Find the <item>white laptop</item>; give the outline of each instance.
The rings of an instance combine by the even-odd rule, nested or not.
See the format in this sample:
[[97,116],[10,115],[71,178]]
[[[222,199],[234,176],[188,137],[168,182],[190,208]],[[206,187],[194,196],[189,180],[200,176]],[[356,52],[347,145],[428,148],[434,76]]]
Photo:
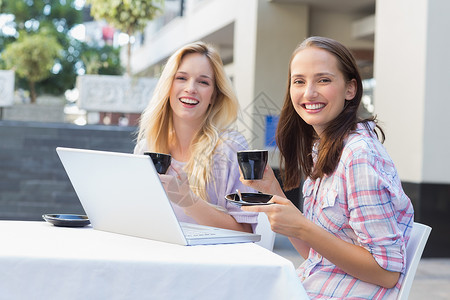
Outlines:
[[56,150],[80,201],[94,229],[183,245],[197,245],[248,242],[256,242],[260,240],[260,235],[194,224],[178,222],[175,214],[150,157],[146,155],[141,155],[81,149],[57,147]]

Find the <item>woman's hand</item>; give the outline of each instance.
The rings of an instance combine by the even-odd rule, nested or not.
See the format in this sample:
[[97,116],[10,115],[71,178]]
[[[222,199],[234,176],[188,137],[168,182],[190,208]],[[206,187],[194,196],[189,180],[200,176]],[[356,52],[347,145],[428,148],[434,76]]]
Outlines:
[[173,169],[177,174],[177,176],[167,175],[159,175],[162,184],[170,200],[174,203],[181,207],[187,207],[191,206],[196,203],[200,199],[192,191],[190,187],[188,178],[186,173],[180,170],[173,168]]
[[302,228],[304,223],[309,221],[304,217],[302,213],[290,200],[274,195],[269,202],[274,203],[273,205],[268,205],[242,206],[242,210],[246,211],[255,212],[263,212],[267,214],[271,227],[273,231],[284,235],[290,237],[298,237],[298,231]]
[[271,167],[267,165],[264,172],[263,178],[259,180],[245,180],[240,169],[240,180],[243,184],[263,193],[285,197],[284,193]]
[[252,232],[252,228],[250,224],[244,223],[239,223],[230,215],[226,212],[220,210],[215,206],[203,200],[198,196],[194,194],[190,187],[187,175],[186,173],[171,166],[172,169],[176,172],[177,176],[167,175],[159,175],[164,188],[171,202],[172,202],[183,208],[186,215],[194,219],[198,224],[222,228],[247,232]]

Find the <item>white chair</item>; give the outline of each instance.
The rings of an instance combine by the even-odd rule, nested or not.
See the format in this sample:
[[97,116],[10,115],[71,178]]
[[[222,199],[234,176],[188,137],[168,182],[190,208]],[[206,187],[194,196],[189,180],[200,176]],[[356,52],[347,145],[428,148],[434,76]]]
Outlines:
[[264,213],[259,213],[257,226],[254,233],[262,235],[261,236],[261,240],[255,243],[271,251],[273,251],[274,244],[276,233],[271,230],[271,228],[270,223],[266,214]]
[[410,291],[417,269],[420,260],[425,246],[429,236],[432,228],[426,225],[414,222],[410,238],[408,244],[406,248],[406,271],[404,279],[398,295],[398,300],[407,300],[409,295]]

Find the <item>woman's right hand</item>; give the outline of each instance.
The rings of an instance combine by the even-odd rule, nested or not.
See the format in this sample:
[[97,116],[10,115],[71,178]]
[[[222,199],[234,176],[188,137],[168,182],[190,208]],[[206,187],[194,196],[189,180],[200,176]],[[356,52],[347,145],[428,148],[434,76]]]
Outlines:
[[240,169],[240,180],[243,184],[252,188],[260,192],[273,195],[277,195],[282,197],[286,197],[271,167],[267,165],[264,172],[263,178],[259,180],[245,180]]

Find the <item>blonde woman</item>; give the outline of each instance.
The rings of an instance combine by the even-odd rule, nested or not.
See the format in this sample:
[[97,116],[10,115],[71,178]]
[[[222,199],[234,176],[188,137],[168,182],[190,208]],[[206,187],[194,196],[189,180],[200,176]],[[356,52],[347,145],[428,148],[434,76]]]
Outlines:
[[222,61],[218,53],[212,46],[202,42],[195,42],[182,47],[170,57],[162,73],[151,100],[141,117],[137,142],[134,153],[139,154],[149,151],[172,154],[172,162],[167,174],[160,177],[171,201],[179,221],[194,223],[241,231],[252,232],[257,222],[257,214],[242,211],[237,207],[224,199],[225,195],[239,189],[243,191],[253,191],[241,183],[239,179],[240,175],[236,157],[236,152],[247,148],[247,142],[241,134],[230,129],[237,117],[239,105],[231,84],[224,71]]

